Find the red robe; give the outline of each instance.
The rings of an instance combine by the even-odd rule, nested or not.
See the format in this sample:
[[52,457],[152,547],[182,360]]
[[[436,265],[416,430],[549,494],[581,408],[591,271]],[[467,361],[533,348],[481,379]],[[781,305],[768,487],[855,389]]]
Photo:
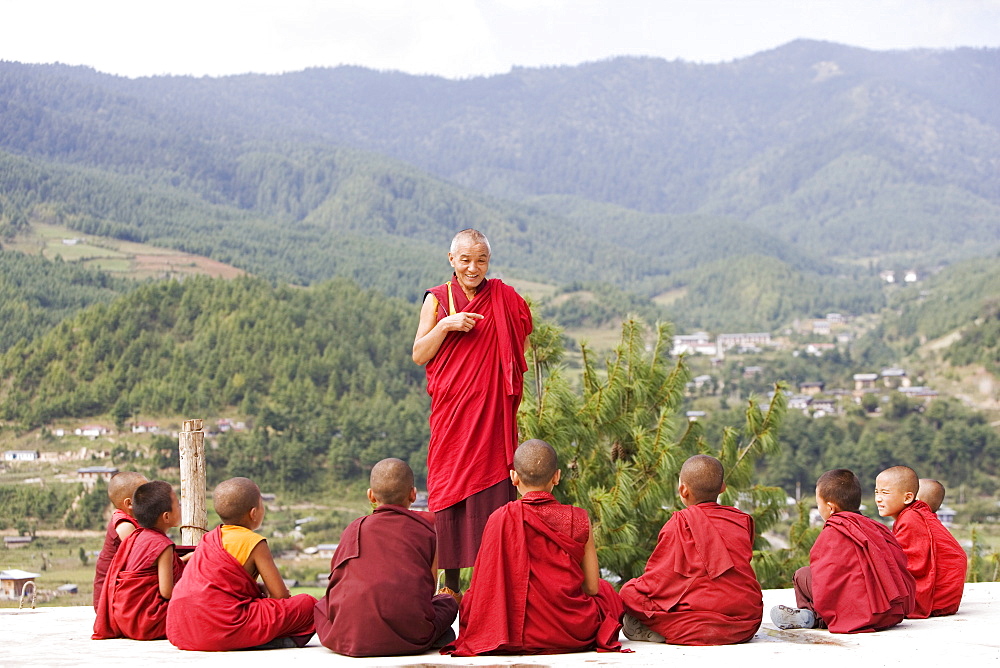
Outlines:
[[121,541],[117,533],[117,526],[123,522],[128,522],[138,528],[138,522],[124,511],[116,509],[113,514],[108,524],[104,543],[101,551],[96,561],[93,597],[93,604],[96,612],[108,569],[115,555],[121,544]]
[[[469,332],[448,332],[436,354],[426,365],[427,387],[431,402],[427,487],[429,508],[435,511],[446,508],[507,478],[517,443],[516,414],[523,392],[523,375],[526,370],[524,343],[532,328],[531,313],[522,297],[498,279],[484,280],[471,303],[465,296],[464,291],[453,282],[451,291],[456,312],[474,312],[484,315]],[[427,290],[438,300],[438,320],[449,315],[449,292],[446,284]]]
[[900,512],[893,525],[893,533],[906,555],[908,569],[916,581],[916,598],[913,611],[907,615],[911,619],[956,614],[963,594],[968,561],[965,551],[925,502],[916,500]]
[[623,609],[621,599],[607,581],[599,580],[599,594],[590,597],[582,592],[583,574],[581,563],[589,533],[587,514],[583,509],[558,503],[552,495],[544,492],[531,492],[519,501],[509,503],[492,514],[486,527],[470,586],[461,603],[459,635],[455,643],[441,651],[458,656],[473,656],[481,654],[544,654],[594,650],[616,651],[621,649],[618,637]]
[[822,618],[832,633],[855,633],[876,631],[896,625],[912,610],[915,590],[914,580],[907,571],[905,554],[889,530],[879,522],[854,512],[836,512],[827,520],[810,552],[810,567],[812,578],[813,609]]
[[[166,637],[166,620],[169,600],[162,597],[159,590],[158,558],[167,549],[173,550],[175,543],[161,531],[140,527],[127,537],[118,550],[109,568],[98,604],[92,639],[104,639],[124,637],[139,640],[154,640]],[[180,580],[183,570],[183,564],[173,552],[173,577],[176,584]]]
[[648,561],[643,575],[626,583],[620,590],[627,611],[650,629],[664,636],[667,643],[686,645],[716,645],[741,643],[750,640],[760,626],[763,610],[761,589],[750,563],[753,554],[754,524],[752,517],[734,508],[712,502],[698,504],[674,513],[659,533],[657,545]]
[[435,596],[436,584],[432,574],[437,539],[431,514],[414,512],[400,506],[381,505],[370,515],[355,520],[344,531],[331,563],[331,575],[326,594],[315,606],[314,613],[317,635],[324,646],[340,654],[356,657],[416,654],[425,652],[450,628],[458,612],[458,604],[451,595]]
[[180,649],[200,651],[223,651],[255,647],[278,638],[311,635],[314,631],[312,609],[317,599],[307,594],[300,594],[287,599],[265,598],[257,583],[240,563],[222,547],[221,527],[217,527],[204,537],[193,553],[185,569],[185,576],[174,590],[167,614],[167,639]]

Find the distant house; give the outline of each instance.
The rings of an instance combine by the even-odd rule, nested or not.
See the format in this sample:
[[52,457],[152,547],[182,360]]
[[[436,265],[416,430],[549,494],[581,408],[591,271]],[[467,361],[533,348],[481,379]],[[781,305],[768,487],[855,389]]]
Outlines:
[[949,527],[953,525],[956,514],[956,511],[949,507],[943,505],[935,512],[938,518],[944,526]]
[[806,354],[818,357],[821,357],[826,352],[836,349],[836,345],[832,343],[811,343],[806,346],[805,350]]
[[732,348],[743,349],[749,349],[756,348],[760,346],[771,346],[772,342],[770,333],[762,332],[754,333],[733,333],[719,334],[716,341],[718,349],[720,353]]
[[0,571],[0,591],[6,598],[16,599],[20,597],[23,591],[25,584],[38,578],[41,574],[28,572],[18,569],[12,569],[8,570]]
[[908,387],[912,384],[905,370],[900,368],[886,368],[881,371],[881,376],[885,387],[895,389],[902,387]]
[[788,409],[793,410],[800,410],[804,411],[808,409],[812,401],[812,397],[810,395],[802,394],[797,394],[789,397],[787,405]]
[[28,546],[33,540],[33,536],[4,536],[4,546],[9,549],[13,549]]
[[867,390],[874,390],[876,382],[879,378],[879,374],[873,373],[860,373],[854,374],[853,378],[855,385],[855,394],[863,393]]
[[827,321],[833,324],[844,324],[846,321],[846,317],[839,313],[828,313],[825,317]]
[[898,392],[909,398],[918,399],[924,399],[925,402],[938,396],[938,392],[930,388],[922,386],[912,386],[910,387],[900,387]]
[[692,334],[674,336],[671,354],[675,356],[683,354],[692,354],[717,355],[717,346],[711,340],[707,332],[697,332]]
[[317,551],[316,554],[317,556],[322,558],[331,559],[339,544],[334,543],[332,544],[320,544],[316,546]]
[[816,335],[825,336],[829,336],[831,332],[831,324],[828,320],[822,319],[824,320],[812,320],[812,333]]
[[81,481],[85,483],[92,484],[101,479],[108,481],[119,471],[116,467],[96,466],[77,468],[77,473]]
[[834,415],[838,413],[837,403],[835,399],[829,398],[814,398],[810,406],[814,417],[823,417],[829,415]]
[[140,434],[145,433],[159,433],[159,427],[157,423],[151,422],[140,422],[131,424],[131,429],[132,433]]
[[761,373],[763,367],[755,365],[744,367],[743,372],[743,378],[751,378]]
[[74,430],[74,433],[78,436],[84,436],[92,438],[96,438],[109,433],[109,429],[101,425],[92,424],[90,425],[85,425]]
[[821,393],[825,387],[825,382],[821,381],[808,381],[799,384],[800,393],[812,396]]
[[4,461],[37,461],[40,457],[40,453],[36,450],[10,450],[4,452]]
[[686,411],[686,417],[689,422],[695,422],[702,418],[706,417],[706,412],[697,410]]

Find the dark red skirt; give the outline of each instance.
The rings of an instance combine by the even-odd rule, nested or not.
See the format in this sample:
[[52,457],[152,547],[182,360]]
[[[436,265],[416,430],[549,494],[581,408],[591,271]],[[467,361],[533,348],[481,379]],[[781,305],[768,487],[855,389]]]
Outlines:
[[517,490],[509,480],[504,480],[449,507],[435,512],[435,524],[438,540],[438,567],[442,569],[473,567],[480,546],[484,528],[489,517],[497,508],[517,499]]

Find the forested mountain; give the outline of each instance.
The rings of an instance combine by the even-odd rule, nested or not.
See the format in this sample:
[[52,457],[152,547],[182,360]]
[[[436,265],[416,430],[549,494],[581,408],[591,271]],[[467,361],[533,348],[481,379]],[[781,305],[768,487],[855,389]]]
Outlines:
[[[572,67],[516,69],[509,74],[456,81],[347,67],[308,70],[279,76],[247,75],[218,78],[156,77],[133,80],[100,74],[85,68],[0,64],[0,148],[15,154],[134,175],[269,219],[305,221],[328,200],[339,158],[330,148],[352,146],[394,157],[456,183],[508,199],[558,194],[649,212],[702,215],[689,220],[689,234],[700,236],[698,221],[740,220],[817,256],[863,256],[901,252],[936,256],[1000,241],[1000,128],[993,102],[1000,97],[1000,52],[994,50],[874,52],[827,43],[800,41],[752,57],[714,66],[645,58],[622,58]],[[510,257],[521,265],[546,240],[538,234],[553,221],[520,220],[524,242]],[[650,218],[640,229],[624,230],[619,245],[639,247],[641,240],[674,232],[661,218]],[[429,195],[390,181],[363,195],[379,203]],[[404,208],[387,229],[391,236],[412,237],[425,221]],[[498,217],[508,219],[511,212],[499,203]],[[430,209],[435,219],[450,209]]]

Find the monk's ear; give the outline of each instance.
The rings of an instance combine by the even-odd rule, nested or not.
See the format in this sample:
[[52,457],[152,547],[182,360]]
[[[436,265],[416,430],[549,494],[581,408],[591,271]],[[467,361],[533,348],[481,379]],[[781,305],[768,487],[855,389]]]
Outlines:
[[724,493],[726,491],[727,487],[725,483],[726,482],[723,482],[719,492],[720,495]]
[[370,487],[367,491],[367,497],[370,503],[374,506],[379,505],[379,501]]
[[553,486],[558,485],[559,482],[561,478],[561,469],[557,469],[553,476],[551,480]]
[[678,486],[678,492],[679,496],[683,499],[688,498],[690,491],[688,487],[685,483],[681,482]]
[[515,470],[512,469],[509,471],[511,483],[516,487],[520,485],[520,480],[519,476]]
[[417,495],[417,491],[416,487],[412,487],[409,494],[408,499],[410,504],[412,505],[416,500]]
[[916,498],[914,493],[910,491],[904,492],[903,501],[904,505],[908,505],[912,503]]
[[133,505],[131,497],[126,497],[122,502],[122,509],[130,515],[132,514]]

